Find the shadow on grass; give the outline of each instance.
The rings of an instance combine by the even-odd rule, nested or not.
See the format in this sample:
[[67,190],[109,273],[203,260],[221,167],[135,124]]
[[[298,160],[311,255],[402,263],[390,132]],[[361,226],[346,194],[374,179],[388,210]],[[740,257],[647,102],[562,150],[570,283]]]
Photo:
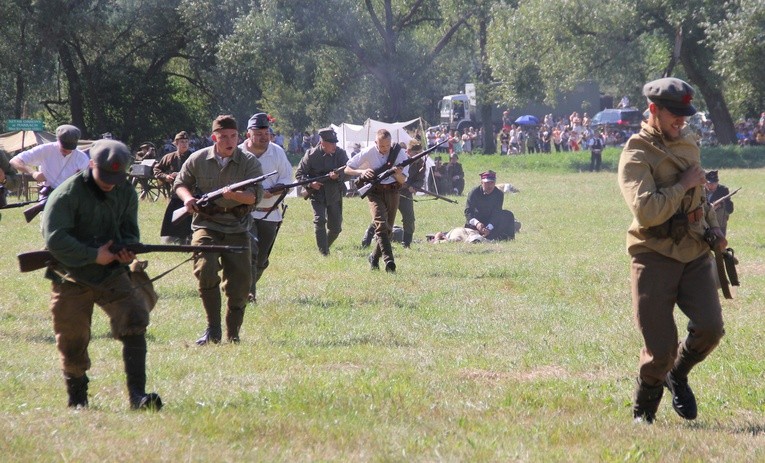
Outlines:
[[[55,335],[51,334],[45,335],[39,335],[31,336],[27,337],[27,341],[31,343],[50,344],[55,344],[56,342]],[[114,339],[110,331],[108,331],[98,334],[91,334],[91,341],[95,340],[106,339]],[[157,340],[149,331],[145,335],[147,342],[153,342]]]

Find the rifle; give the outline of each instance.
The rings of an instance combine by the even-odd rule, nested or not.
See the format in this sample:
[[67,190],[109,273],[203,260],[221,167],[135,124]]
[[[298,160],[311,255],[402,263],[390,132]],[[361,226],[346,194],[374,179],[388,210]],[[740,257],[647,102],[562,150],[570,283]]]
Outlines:
[[738,259],[735,257],[733,248],[728,248],[722,251],[718,250],[717,243],[718,237],[711,232],[711,229],[707,229],[704,234],[704,239],[710,247],[714,254],[718,277],[723,295],[725,299],[734,299],[730,287],[731,286],[740,286],[736,268],[735,265],[738,264]]
[[435,193],[429,191],[424,189],[412,186],[409,186],[409,188],[413,188],[416,191],[432,196],[436,199],[440,199],[454,204],[458,204],[458,202],[457,201]]
[[23,207],[28,205],[37,203],[40,201],[35,200],[33,201],[27,201],[15,203],[7,204],[1,207],[0,208],[1,209],[6,209]]
[[[241,253],[247,250],[247,246],[207,245],[154,245],[138,243],[130,244],[114,244],[109,247],[110,252],[115,253],[125,249],[136,254],[155,252],[212,252],[216,253],[227,252]],[[44,268],[55,263],[55,258],[49,250],[37,250],[18,254],[19,266],[21,272],[28,272]]]
[[724,201],[728,199],[734,195],[740,190],[742,190],[740,186],[739,188],[720,198],[711,203],[712,208],[715,210],[722,206],[724,202]]
[[[315,181],[323,183],[322,181],[329,177],[332,172],[334,172],[338,174],[342,173],[346,166],[343,165],[325,174],[315,177],[311,179],[306,179],[304,185],[308,185]],[[304,188],[301,194],[305,200],[309,200],[316,190],[312,188]]]
[[42,186],[39,192],[40,198],[38,202],[33,206],[24,210],[23,213],[25,217],[27,223],[30,223],[39,213],[43,211],[49,195],[53,190],[53,188],[48,186]]
[[[277,170],[257,177],[232,184],[205,194],[198,199],[196,203],[198,207],[205,207],[214,201],[222,197],[224,189],[227,188],[234,191],[239,190],[251,185],[259,183],[269,177],[278,174]],[[184,206],[173,211],[172,216],[172,223],[175,224],[188,214],[188,209]]]
[[378,184],[383,180],[393,175],[397,167],[405,167],[411,164],[415,161],[425,156],[440,146],[448,142],[448,139],[447,139],[418,154],[408,158],[395,166],[386,170],[369,180],[359,179],[359,183],[364,184],[358,190],[360,197],[365,198],[369,191],[374,185]]

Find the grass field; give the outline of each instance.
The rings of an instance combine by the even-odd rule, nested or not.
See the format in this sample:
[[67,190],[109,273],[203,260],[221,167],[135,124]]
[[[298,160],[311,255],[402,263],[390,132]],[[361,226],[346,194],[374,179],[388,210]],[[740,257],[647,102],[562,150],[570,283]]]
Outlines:
[[[623,246],[630,215],[617,187],[615,169],[618,150],[610,149],[604,155],[605,172],[585,173],[589,154],[515,156],[462,156],[470,188],[477,184],[478,173],[490,167],[498,172],[498,182],[512,182],[521,192],[506,196],[505,204],[524,225],[515,242],[476,244],[425,244],[424,235],[463,224],[464,196],[458,206],[439,201],[418,201],[416,242],[411,249],[395,248],[398,273],[371,272],[358,242],[370,219],[365,199],[346,199],[344,230],[328,258],[320,257],[313,241],[310,205],[292,197],[269,267],[259,285],[258,304],[247,309],[241,343],[198,348],[193,342],[206,325],[189,263],[155,283],[160,296],[148,333],[148,384],[162,395],[166,407],[157,414],[128,411],[119,343],[110,338],[106,315],[96,309],[91,346],[90,409],[68,410],[48,309],[49,285],[41,273],[19,274],[15,254],[42,247],[37,221],[26,225],[19,210],[2,212],[0,306],[0,460],[17,462],[192,461],[765,461],[763,306],[765,287],[765,187],[762,167],[722,169],[720,180],[731,188],[742,187],[729,226],[729,240],[740,260],[741,287],[735,300],[723,302],[727,333],[718,349],[692,373],[691,382],[699,401],[699,419],[687,423],[674,414],[666,394],[653,427],[632,425],[630,401],[641,340],[633,322],[629,290],[629,259]],[[156,243],[165,202],[142,202],[139,211],[144,243]],[[183,260],[184,255],[150,254],[148,271],[153,276]],[[678,323],[684,333],[685,319],[678,313]]]

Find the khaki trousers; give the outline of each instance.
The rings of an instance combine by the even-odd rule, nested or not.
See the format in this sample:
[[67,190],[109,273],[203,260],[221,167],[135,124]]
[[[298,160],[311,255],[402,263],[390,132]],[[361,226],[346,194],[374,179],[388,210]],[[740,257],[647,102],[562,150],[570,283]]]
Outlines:
[[[250,239],[247,232],[235,233],[225,233],[207,229],[197,229],[192,236],[192,245],[222,245],[243,246],[247,248],[244,252],[238,253],[225,252],[221,253],[198,253],[195,258],[193,272],[198,281],[198,289],[209,318],[211,312],[217,311],[218,319],[217,323],[220,327],[221,296],[220,298],[221,281],[223,292],[228,296],[228,310],[244,310],[247,304],[247,299],[251,282],[251,257]],[[218,275],[222,271],[222,278]]]
[[87,286],[65,280],[61,283],[53,282],[50,304],[57,347],[59,351],[64,376],[77,378],[84,375],[91,365],[88,353],[88,347],[91,336],[91,325],[94,304],[98,304],[109,317],[113,338],[120,339],[124,336],[144,334],[149,323],[149,313],[154,306],[137,292],[136,283],[131,278],[129,272],[124,272],[97,286]]
[[[683,263],[656,253],[648,252],[633,256],[631,266],[632,296],[635,318],[645,344],[640,353],[639,366],[639,375],[645,384],[652,386],[662,384],[667,374],[675,365],[688,364],[691,357],[694,363],[703,360],[718,344],[724,333],[720,301],[713,278],[714,266],[709,254],[687,263]],[[678,345],[678,334],[673,312],[675,305],[689,318],[686,338]]]

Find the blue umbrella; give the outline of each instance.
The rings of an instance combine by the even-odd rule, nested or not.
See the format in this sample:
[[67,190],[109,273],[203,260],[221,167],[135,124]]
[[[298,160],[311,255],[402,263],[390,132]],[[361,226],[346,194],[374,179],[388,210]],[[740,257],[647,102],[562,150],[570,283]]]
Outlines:
[[523,115],[516,119],[514,123],[521,125],[539,125],[539,121],[538,118],[532,115]]

